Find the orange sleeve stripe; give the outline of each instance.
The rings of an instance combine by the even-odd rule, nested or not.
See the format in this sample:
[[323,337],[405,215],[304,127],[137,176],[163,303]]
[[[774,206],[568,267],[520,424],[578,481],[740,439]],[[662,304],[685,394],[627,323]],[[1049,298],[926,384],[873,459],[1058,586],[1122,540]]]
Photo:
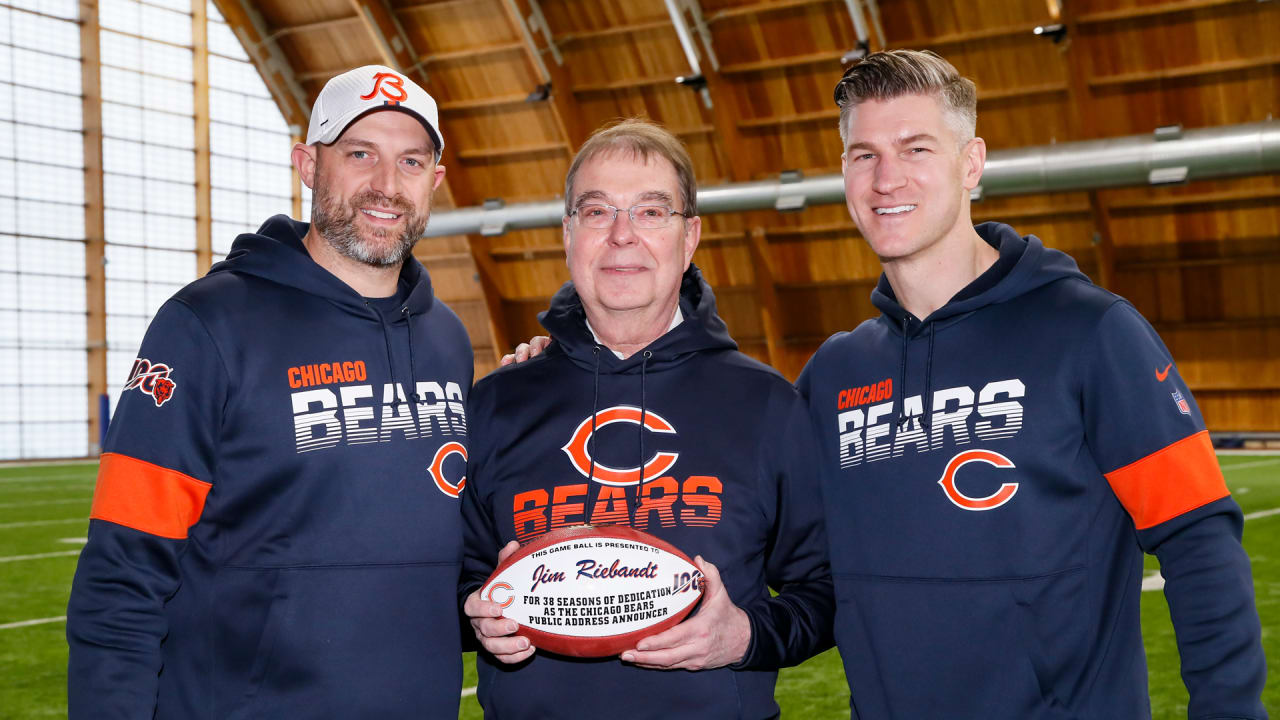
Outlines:
[[101,458],[90,518],[114,523],[154,535],[175,539],[187,539],[189,527],[200,518],[211,484],[170,469],[120,454],[104,453]]
[[1140,530],[1152,527],[1194,509],[1229,495],[1207,431],[1202,431],[1174,443],[1133,463],[1106,474],[1107,479],[1116,495],[1134,520],[1135,526]]

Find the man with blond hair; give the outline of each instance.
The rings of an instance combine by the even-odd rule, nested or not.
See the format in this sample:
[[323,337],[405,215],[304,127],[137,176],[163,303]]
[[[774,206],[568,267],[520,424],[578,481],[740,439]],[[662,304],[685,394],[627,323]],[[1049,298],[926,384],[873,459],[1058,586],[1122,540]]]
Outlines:
[[[780,374],[740,353],[716,310],[714,292],[691,262],[701,231],[692,164],[679,140],[655,124],[632,120],[599,131],[579,150],[566,179],[563,238],[571,280],[552,298],[550,309],[538,316],[554,340],[540,358],[490,374],[474,387],[467,410],[473,426],[463,507],[465,552],[461,593],[482,651],[478,656],[479,700],[489,718],[582,718],[586,701],[610,718],[772,719],[780,712],[772,696],[778,668],[800,662],[831,644],[832,596],[817,487],[813,433],[803,400]],[[500,560],[521,544],[554,529],[584,523],[626,525],[655,535],[694,557],[707,582],[698,612],[675,627],[646,638],[617,658],[567,658],[538,650],[494,604],[474,593]]]
[[854,718],[1145,718],[1151,716],[1139,613],[1144,551],[1158,556],[1190,698],[1189,718],[1266,718],[1259,699],[1266,675],[1248,559],[1241,545],[1242,514],[1225,486],[1200,412],[1159,336],[1128,301],[1091,284],[1070,257],[1000,223],[971,224],[970,193],[980,182],[987,150],[976,132],[976,88],[943,59],[929,52],[899,50],[872,54],[849,70],[837,86],[846,202],[851,215],[884,270],[871,299],[882,314],[826,341],[797,382],[818,428],[820,462],[838,606],[835,631],[850,685]]

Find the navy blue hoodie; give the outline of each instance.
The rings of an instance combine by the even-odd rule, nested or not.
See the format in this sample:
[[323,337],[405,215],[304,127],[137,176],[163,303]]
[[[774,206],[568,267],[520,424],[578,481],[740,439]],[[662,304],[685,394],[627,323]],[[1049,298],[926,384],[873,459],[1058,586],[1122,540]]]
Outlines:
[[108,431],[85,549],[77,568],[68,610],[69,704],[71,718],[378,718],[455,717],[461,682],[460,640],[455,591],[460,565],[459,482],[465,470],[467,431],[464,403],[474,368],[466,331],[451,310],[433,298],[426,271],[411,257],[400,272],[401,303],[369,302],[309,258],[300,241],[309,226],[278,215],[236,241],[228,258],[163,305],[150,325]]
[[1128,302],[1091,284],[1069,257],[1003,225],[987,222],[976,231],[1001,253],[995,265],[928,318],[919,321],[900,306],[883,276],[871,299],[883,315],[830,338],[813,357],[798,382],[818,426],[837,606],[836,634],[851,690],[852,717],[865,720],[1139,718],[1151,716],[1138,608],[1144,551],[1159,556],[1194,718],[1266,718],[1259,698],[1266,674],[1248,559],[1241,546],[1242,512],[1229,496],[1197,407],[1159,336]]
[[[830,646],[833,603],[814,462],[813,432],[803,402],[792,386],[775,371],[739,353],[717,313],[711,289],[692,265],[683,278],[680,304],[684,322],[624,361],[592,339],[580,300],[571,283],[562,288],[540,318],[554,341],[541,357],[493,373],[476,384],[468,403],[473,430],[464,506],[465,546],[463,599],[493,571],[498,550],[511,540],[528,541],[554,528],[585,523],[630,525],[670,542],[691,557],[699,554],[717,566],[731,599],[749,615],[753,635],[747,654],[737,666],[695,672],[647,670],[622,663],[618,658],[576,659],[539,651],[527,661],[510,666],[478,654],[479,697],[487,718],[698,718],[772,718],[780,712],[773,698],[777,667],[795,664]],[[587,436],[594,410],[599,413],[594,439]]]

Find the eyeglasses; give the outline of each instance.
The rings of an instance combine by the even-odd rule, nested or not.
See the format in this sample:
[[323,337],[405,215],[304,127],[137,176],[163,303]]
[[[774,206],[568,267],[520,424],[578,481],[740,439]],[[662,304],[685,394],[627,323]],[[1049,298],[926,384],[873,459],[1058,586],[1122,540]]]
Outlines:
[[[626,210],[633,225],[641,229],[656,229],[666,227],[670,224],[672,215],[688,216],[684,212],[676,211],[665,205],[637,204]],[[578,220],[583,226],[593,229],[607,229],[612,226],[620,209],[614,206],[605,204],[584,204],[571,211],[570,216],[577,216]]]

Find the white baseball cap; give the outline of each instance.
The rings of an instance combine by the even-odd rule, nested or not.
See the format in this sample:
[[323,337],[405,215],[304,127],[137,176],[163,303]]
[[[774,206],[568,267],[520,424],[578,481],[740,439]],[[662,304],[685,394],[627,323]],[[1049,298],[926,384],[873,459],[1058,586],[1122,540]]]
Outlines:
[[437,103],[429,94],[413,81],[397,71],[383,65],[368,65],[351,70],[334,77],[327,82],[317,98],[311,113],[306,144],[329,144],[335,141],[350,124],[368,112],[384,109],[394,109],[414,115],[425,127],[435,145],[436,157],[438,162],[444,143],[439,127]]

